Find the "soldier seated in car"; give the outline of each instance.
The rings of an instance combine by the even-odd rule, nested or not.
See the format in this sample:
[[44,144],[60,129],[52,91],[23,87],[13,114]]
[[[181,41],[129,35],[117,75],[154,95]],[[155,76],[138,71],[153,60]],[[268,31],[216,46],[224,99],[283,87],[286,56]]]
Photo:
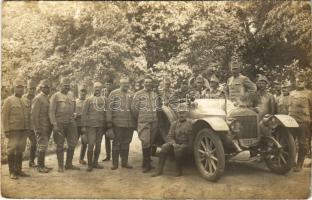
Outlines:
[[173,152],[175,157],[176,163],[176,176],[181,176],[182,174],[182,157],[187,153],[189,148],[190,148],[192,140],[192,125],[191,120],[187,118],[188,110],[188,105],[184,103],[178,105],[178,120],[174,121],[171,126],[168,135],[169,142],[163,144],[160,152],[159,159],[159,166],[157,172],[153,175],[151,176],[158,176],[163,174],[163,170],[167,156],[171,153]]

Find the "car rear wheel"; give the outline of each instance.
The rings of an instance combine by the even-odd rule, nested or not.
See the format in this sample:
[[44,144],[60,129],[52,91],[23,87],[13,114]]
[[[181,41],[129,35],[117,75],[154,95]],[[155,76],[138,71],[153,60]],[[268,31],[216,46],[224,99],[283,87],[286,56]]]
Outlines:
[[266,143],[268,150],[268,152],[265,157],[265,162],[268,168],[273,172],[279,174],[285,174],[289,172],[292,168],[294,165],[295,161],[296,151],[295,142],[293,137],[287,130],[283,128],[279,128],[274,134],[273,136],[276,141],[282,146],[279,149],[275,142],[272,141],[272,139],[268,139]]
[[220,139],[213,130],[207,128],[203,128],[205,129],[200,130],[196,136],[194,143],[193,150],[196,165],[202,177],[210,181],[216,181],[220,178],[224,171],[225,165],[225,156],[223,147],[222,143]]

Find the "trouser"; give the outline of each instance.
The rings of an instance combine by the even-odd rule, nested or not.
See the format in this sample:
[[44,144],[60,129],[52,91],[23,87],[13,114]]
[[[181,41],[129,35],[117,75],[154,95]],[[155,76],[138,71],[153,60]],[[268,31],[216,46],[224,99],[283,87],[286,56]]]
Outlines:
[[[102,127],[87,127],[87,138],[88,164],[89,166],[93,164],[94,165],[96,165],[98,163],[98,159],[101,151],[101,144],[104,131],[104,128]],[[92,157],[90,159],[90,157],[92,154]],[[93,156],[93,159],[91,159],[92,158]]]
[[87,147],[86,141],[87,140],[83,139],[83,134],[81,130],[83,128],[80,126],[77,127],[78,138],[78,140],[80,136],[81,140],[81,147],[79,160],[84,160],[85,155]]
[[64,146],[65,138],[68,146],[66,160],[66,165],[70,166],[71,164],[72,166],[72,161],[74,152],[78,139],[77,129],[76,124],[75,122],[65,123],[58,122],[57,125],[59,132],[54,132],[53,134],[54,140],[57,146],[56,150],[58,162],[60,168],[63,168],[64,162]]
[[111,141],[109,137],[105,134],[105,144],[106,156],[109,157],[110,157],[111,153]]
[[297,165],[302,168],[304,161],[308,148],[308,144],[309,131],[309,123],[307,122],[299,122],[299,127],[295,133],[294,135],[295,139],[297,139],[299,145],[298,152]]
[[50,128],[42,128],[41,131],[42,132],[36,133],[35,132],[37,140],[38,158],[37,160],[39,168],[40,167],[44,167],[45,165],[45,155],[47,150],[50,137],[52,132]]
[[128,127],[114,127],[113,129],[114,133],[113,146],[112,145],[113,155],[113,164],[114,166],[118,166],[118,162],[119,156],[120,155],[122,161],[122,165],[124,166],[128,164],[129,148],[130,144],[132,140],[134,128]]
[[21,171],[22,167],[23,152],[25,151],[27,138],[29,134],[29,131],[27,130],[19,130],[17,131],[12,131],[9,133],[8,140],[7,148],[8,158],[9,170],[10,174],[13,173],[17,173],[15,172]]
[[29,131],[29,135],[28,138],[30,142],[30,147],[29,162],[34,162],[36,155],[37,144],[35,132],[33,131]]

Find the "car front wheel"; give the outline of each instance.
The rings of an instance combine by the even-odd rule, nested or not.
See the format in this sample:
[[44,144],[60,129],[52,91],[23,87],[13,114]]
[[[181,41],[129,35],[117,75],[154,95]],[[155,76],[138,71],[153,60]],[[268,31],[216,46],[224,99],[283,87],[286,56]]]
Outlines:
[[223,146],[221,141],[218,135],[212,130],[208,128],[203,128],[205,129],[200,130],[196,136],[194,143],[194,147],[193,149],[195,161],[197,167],[201,175],[206,179],[210,181],[216,181],[220,178],[224,171],[225,165],[225,158]]

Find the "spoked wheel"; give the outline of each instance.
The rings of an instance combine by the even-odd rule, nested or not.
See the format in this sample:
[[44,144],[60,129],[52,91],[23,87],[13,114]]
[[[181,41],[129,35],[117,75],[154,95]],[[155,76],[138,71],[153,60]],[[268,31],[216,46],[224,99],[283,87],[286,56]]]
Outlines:
[[273,136],[276,141],[280,144],[280,148],[272,139],[267,138],[266,141],[266,147],[268,151],[264,158],[267,166],[272,172],[279,174],[285,174],[289,172],[292,168],[294,166],[296,153],[295,146],[295,142],[293,137],[287,130],[282,128],[278,128],[276,132],[275,132]]
[[224,172],[225,162],[225,158],[224,151],[222,143],[220,139],[211,129],[206,128],[199,131],[195,139],[193,149],[195,161],[197,167],[201,175],[206,179],[210,181],[215,181],[219,179]]

